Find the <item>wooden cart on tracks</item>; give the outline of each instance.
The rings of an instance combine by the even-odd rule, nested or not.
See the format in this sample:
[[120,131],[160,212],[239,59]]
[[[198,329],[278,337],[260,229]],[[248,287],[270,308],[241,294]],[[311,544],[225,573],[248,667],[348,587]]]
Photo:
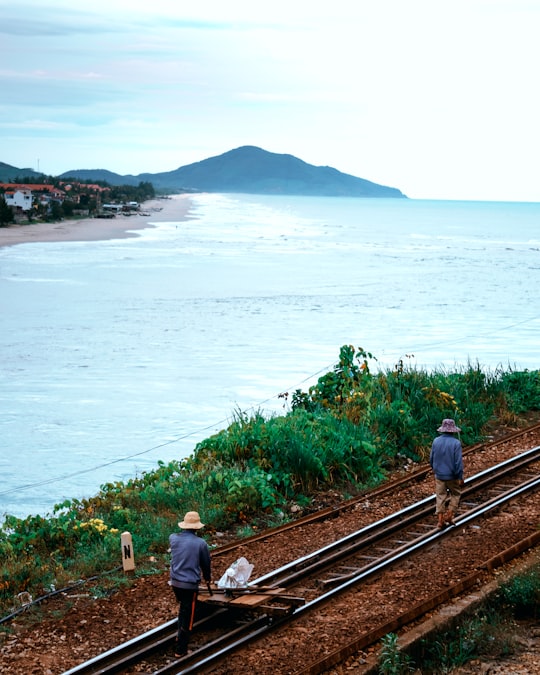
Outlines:
[[252,611],[273,616],[280,616],[292,614],[295,609],[305,604],[305,598],[287,595],[285,589],[263,586],[248,586],[243,588],[225,589],[215,588],[209,589],[208,593],[200,593],[198,600],[212,607],[223,607],[236,610]]

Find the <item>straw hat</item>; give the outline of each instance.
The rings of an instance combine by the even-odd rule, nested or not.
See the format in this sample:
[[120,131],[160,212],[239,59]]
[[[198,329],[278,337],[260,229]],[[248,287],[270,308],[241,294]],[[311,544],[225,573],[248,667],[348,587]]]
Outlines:
[[457,433],[462,430],[458,427],[457,427],[453,419],[444,419],[441,426],[437,430],[438,432],[443,433]]
[[200,518],[198,512],[194,511],[190,511],[185,514],[183,521],[179,522],[178,526],[183,529],[191,529],[195,530],[204,527],[204,523],[201,523]]

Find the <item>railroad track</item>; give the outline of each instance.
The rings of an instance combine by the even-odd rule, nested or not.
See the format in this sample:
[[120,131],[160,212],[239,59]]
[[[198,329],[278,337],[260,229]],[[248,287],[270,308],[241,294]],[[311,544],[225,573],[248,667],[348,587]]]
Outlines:
[[[210,670],[237,650],[315,611],[326,603],[407,560],[422,550],[429,550],[446,537],[512,502],[538,490],[540,483],[540,445],[473,476],[466,481],[456,526],[439,532],[434,526],[434,494],[254,580],[249,589],[216,601],[201,592],[201,604],[206,610],[196,625],[193,640],[193,652],[182,659],[176,660],[162,654],[173,646],[176,632],[176,619],[68,671],[64,675],[89,675],[128,672],[133,664],[145,662],[145,671],[160,675],[172,673],[202,673]],[[452,597],[449,588],[422,602],[417,613],[436,606],[438,597]],[[365,632],[362,639],[376,641],[383,635],[380,627]],[[514,547],[514,553],[537,542],[532,534],[521,546]],[[246,605],[245,600],[254,594],[260,596],[256,605]],[[328,519],[335,517],[335,509],[331,509],[323,516]],[[468,583],[473,584],[478,579],[475,571]],[[397,620],[394,616],[384,627],[395,624]],[[312,669],[297,672],[323,672]],[[456,587],[462,588],[464,583],[462,579]],[[483,565],[495,564],[485,560]]]
[[[271,538],[304,525],[309,525],[326,520],[330,517],[336,517],[342,512],[351,510],[364,501],[368,493],[371,499],[380,497],[421,482],[431,473],[431,468],[427,463],[409,472],[404,476],[388,481],[380,487],[361,493],[353,498],[343,501],[337,505],[320,509],[299,519],[271,528],[252,536],[220,546],[214,555],[224,555],[250,543]],[[522,430],[515,431],[495,441],[481,443],[470,446],[463,450],[464,463],[470,457],[478,453],[499,448],[529,435],[533,437],[540,431],[540,422]]]

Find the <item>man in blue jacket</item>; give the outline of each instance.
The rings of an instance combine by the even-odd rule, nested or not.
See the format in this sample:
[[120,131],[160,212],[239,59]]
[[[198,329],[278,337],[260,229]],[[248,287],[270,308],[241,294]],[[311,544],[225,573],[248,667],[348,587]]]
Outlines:
[[194,621],[199,584],[201,580],[201,573],[208,585],[211,581],[211,565],[209,548],[205,540],[197,535],[197,531],[203,527],[199,515],[195,510],[186,513],[184,520],[178,523],[183,532],[171,534],[169,538],[171,555],[170,576],[170,584],[179,603],[178,628],[175,656],[179,658],[185,656],[188,651],[188,644]]
[[453,435],[460,432],[453,419],[444,419],[441,426],[436,430],[441,434],[433,440],[430,456],[430,462],[435,478],[437,529],[443,529],[446,524],[454,526],[454,515],[459,504],[464,483],[463,478],[463,470],[462,447],[460,440]]

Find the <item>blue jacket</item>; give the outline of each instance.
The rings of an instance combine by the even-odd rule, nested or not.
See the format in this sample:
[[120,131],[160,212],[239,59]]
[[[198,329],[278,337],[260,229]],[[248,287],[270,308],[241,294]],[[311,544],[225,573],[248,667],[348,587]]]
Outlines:
[[442,433],[439,437],[435,438],[432,444],[430,455],[430,464],[437,479],[445,481],[448,480],[463,480],[463,470],[462,449],[461,442],[450,433]]
[[186,530],[170,535],[169,540],[171,552],[170,585],[180,588],[196,590],[201,580],[201,570],[205,581],[209,582],[211,578],[211,566],[209,549],[207,543],[192,530]]

